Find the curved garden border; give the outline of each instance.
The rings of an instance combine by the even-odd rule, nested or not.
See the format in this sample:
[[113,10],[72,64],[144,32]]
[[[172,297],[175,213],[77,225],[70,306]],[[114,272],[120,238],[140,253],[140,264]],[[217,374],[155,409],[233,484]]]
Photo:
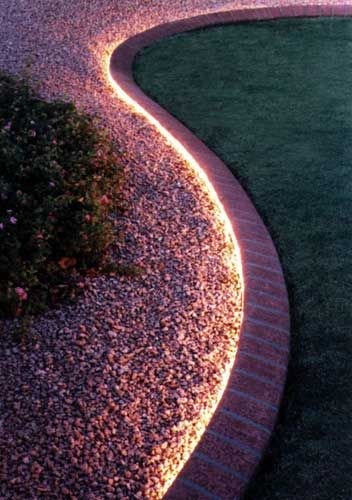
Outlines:
[[134,57],[141,49],[166,36],[195,29],[222,24],[293,17],[352,16],[352,5],[337,5],[298,5],[234,10],[208,14],[161,25],[127,39],[115,49],[110,60],[110,75],[129,100],[148,113],[174,138],[182,144],[204,171],[215,190],[233,227],[240,248],[244,287],[244,307],[239,346],[227,388],[203,436],[186,464],[166,494],[165,499],[236,499],[242,495],[265,451],[276,420],[284,388],[289,356],[290,322],[287,292],[280,263],[271,238],[259,215],[243,189],[223,162],[183,125],[143,93],[134,81],[132,70]]

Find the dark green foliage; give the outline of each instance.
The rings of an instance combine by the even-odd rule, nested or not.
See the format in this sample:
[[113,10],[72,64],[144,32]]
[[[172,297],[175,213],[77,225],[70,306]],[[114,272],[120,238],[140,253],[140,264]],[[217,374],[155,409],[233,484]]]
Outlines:
[[92,118],[78,111],[73,104],[59,101],[49,103],[40,98],[25,81],[0,73],[0,316],[30,314],[41,310],[69,290],[78,271],[100,264],[113,237],[113,227],[108,213],[117,208],[116,202],[121,175],[116,151],[103,132],[99,131]]
[[310,19],[254,23],[212,28],[170,38],[147,49],[136,61],[136,77],[142,87],[194,131],[226,162],[245,187],[268,226],[279,250],[290,294],[292,319],[292,350],[290,370],[281,419],[265,461],[246,498],[254,500],[346,500],[352,497],[352,366],[351,362],[352,288],[352,21],[348,19]]

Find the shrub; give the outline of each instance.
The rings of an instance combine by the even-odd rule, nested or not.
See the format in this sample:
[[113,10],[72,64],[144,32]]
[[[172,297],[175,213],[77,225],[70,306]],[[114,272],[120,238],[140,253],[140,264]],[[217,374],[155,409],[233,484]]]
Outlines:
[[48,102],[40,98],[25,80],[0,73],[0,315],[20,316],[25,313],[32,314],[44,309],[66,290],[70,290],[75,276],[79,271],[100,265],[113,238],[113,225],[109,214],[116,209],[121,176],[118,153],[103,131],[98,128],[93,118],[77,110],[74,104],[60,101]]

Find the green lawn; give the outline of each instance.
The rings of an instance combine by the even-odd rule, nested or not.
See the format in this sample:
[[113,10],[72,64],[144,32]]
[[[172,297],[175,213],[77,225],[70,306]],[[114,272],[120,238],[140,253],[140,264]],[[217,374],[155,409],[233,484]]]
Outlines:
[[135,63],[135,77],[144,90],[183,122],[223,159],[246,189],[268,227],[279,251],[289,289],[292,320],[292,350],[289,374],[280,420],[268,453],[247,495],[247,499],[314,500],[352,499],[352,378],[351,337],[352,315],[352,128],[352,20],[342,19],[285,20],[215,27],[165,39],[144,51]]

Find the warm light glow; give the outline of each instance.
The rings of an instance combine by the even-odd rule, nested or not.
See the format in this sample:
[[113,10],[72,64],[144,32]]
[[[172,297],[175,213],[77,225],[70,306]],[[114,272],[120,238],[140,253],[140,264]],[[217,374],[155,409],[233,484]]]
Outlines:
[[[213,204],[218,230],[223,232],[229,253],[228,269],[236,272],[239,276],[243,300],[244,285],[242,271],[240,249],[236,239],[232,225],[214,188],[204,171],[186,148],[154,117],[122,89],[119,83],[115,81],[111,75],[109,68],[111,54],[116,45],[107,50],[108,54],[105,64],[106,79],[117,94],[118,98],[129,106],[136,113],[143,116],[150,124],[154,126],[165,139],[167,143],[173,147],[177,153],[185,162],[196,176],[199,182]],[[237,348],[234,340],[233,344],[229,345],[229,360],[222,374],[222,380],[215,395],[212,400],[210,406],[205,404],[196,423],[183,422],[178,429],[185,432],[184,441],[176,451],[182,455],[175,457],[171,464],[167,464],[167,470],[161,471],[164,475],[162,479],[162,491],[153,492],[153,498],[162,498],[192,453],[202,436],[226,388],[235,359]],[[237,315],[242,323],[243,306]]]

